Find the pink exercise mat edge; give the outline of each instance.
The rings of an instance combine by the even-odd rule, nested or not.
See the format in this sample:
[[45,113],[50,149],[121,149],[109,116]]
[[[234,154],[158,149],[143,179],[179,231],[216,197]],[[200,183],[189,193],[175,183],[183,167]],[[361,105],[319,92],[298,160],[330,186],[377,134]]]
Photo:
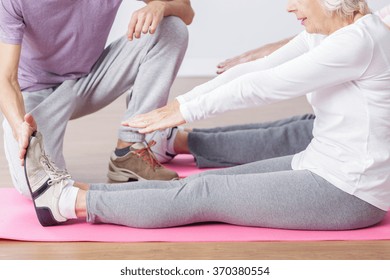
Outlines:
[[199,224],[179,227],[160,229],[140,229],[108,224],[89,224],[78,221],[56,227],[41,227],[36,217],[32,202],[22,196],[12,188],[1,188],[0,193],[0,239],[27,241],[54,242],[86,241],[95,242],[242,242],[265,241],[314,241],[337,240],[390,240],[390,213],[386,216],[385,220],[376,226],[364,229],[345,231],[311,231],[289,230],[249,227],[238,226],[223,224]]

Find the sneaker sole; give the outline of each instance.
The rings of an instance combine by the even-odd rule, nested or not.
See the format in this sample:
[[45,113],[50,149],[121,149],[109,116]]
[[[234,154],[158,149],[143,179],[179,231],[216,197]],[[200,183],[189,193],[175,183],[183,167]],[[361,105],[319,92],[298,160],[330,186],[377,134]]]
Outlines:
[[[24,159],[24,171],[27,184],[34,206],[35,211],[37,215],[37,217],[41,225],[45,227],[47,226],[51,226],[58,225],[59,223],[53,216],[51,211],[49,208],[45,207],[37,207],[35,201],[36,197],[37,198],[46,191],[50,187],[46,181],[44,185],[42,186],[34,193],[31,188],[27,174],[27,153],[29,148],[30,142],[29,142]],[[32,137],[35,137],[36,133],[35,131],[32,135]]]
[[130,180],[147,180],[134,172],[133,172],[130,170],[120,168],[116,167],[110,160],[109,164],[110,168],[114,171],[109,170],[107,175],[109,179],[110,179],[117,182],[127,182]]

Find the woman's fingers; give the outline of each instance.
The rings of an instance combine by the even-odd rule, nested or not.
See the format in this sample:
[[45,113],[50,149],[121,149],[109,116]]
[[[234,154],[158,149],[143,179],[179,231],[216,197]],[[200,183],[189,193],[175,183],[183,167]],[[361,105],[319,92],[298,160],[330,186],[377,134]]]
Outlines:
[[122,125],[136,128],[144,128],[151,124],[152,123],[154,123],[160,120],[162,118],[158,115],[160,114],[156,112],[158,110],[154,110],[146,114],[138,115],[127,120],[123,122],[122,121]]
[[135,128],[140,128],[139,133],[149,133],[154,131],[163,129],[183,124],[185,121],[179,109],[179,103],[175,100],[168,105],[145,114],[138,115],[134,117],[122,122],[122,126],[127,126]]

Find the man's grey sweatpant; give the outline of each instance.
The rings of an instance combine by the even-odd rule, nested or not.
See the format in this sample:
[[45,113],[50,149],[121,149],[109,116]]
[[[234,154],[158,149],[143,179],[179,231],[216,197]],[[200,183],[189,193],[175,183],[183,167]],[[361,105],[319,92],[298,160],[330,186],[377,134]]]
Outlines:
[[93,223],[110,223],[143,228],[162,228],[202,222],[220,222],[248,226],[310,230],[344,230],[361,228],[373,225],[381,221],[384,217],[386,212],[367,203],[362,200],[339,189],[320,177],[306,170],[296,171],[291,169],[292,156],[280,157],[224,169],[209,171],[175,181],[142,181],[115,185],[101,184],[93,184],[87,194],[87,221]]
[[[123,120],[138,114],[145,113],[166,104],[171,86],[175,78],[187,48],[188,40],[188,31],[184,23],[178,17],[166,17],[160,24],[154,35],[144,35],[139,39],[129,42],[126,37],[121,38],[107,47],[88,75],[77,80],[66,81],[57,87],[33,92],[23,92],[23,95],[26,111],[31,113],[37,122],[38,130],[44,135],[44,144],[46,152],[58,167],[65,168],[65,161],[63,155],[63,140],[68,121],[93,113],[108,105],[124,93],[128,91],[127,108]],[[14,186],[25,196],[30,197],[26,183],[25,176],[18,157],[19,151],[18,145],[13,137],[11,129],[7,121],[3,121],[5,152]],[[143,142],[144,136],[126,127],[119,127],[118,139],[129,142]],[[101,135],[104,137],[104,130]],[[88,46],[85,46],[87,52]]]
[[188,146],[191,153],[194,157],[198,168],[215,167],[222,167],[233,166],[252,162],[270,158],[292,155],[304,150],[308,145],[313,137],[312,132],[315,116],[311,114],[306,114],[272,122],[247,124],[205,129],[194,129],[188,136]]

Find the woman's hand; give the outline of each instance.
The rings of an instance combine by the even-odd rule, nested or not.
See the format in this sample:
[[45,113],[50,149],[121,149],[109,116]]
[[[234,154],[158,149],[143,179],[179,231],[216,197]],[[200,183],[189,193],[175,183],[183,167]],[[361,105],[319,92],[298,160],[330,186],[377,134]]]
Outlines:
[[137,128],[142,128],[138,131],[141,133],[150,133],[157,130],[162,130],[170,127],[174,127],[186,123],[180,111],[180,103],[176,99],[165,106],[145,114],[138,115],[123,122],[122,121],[122,125]]

